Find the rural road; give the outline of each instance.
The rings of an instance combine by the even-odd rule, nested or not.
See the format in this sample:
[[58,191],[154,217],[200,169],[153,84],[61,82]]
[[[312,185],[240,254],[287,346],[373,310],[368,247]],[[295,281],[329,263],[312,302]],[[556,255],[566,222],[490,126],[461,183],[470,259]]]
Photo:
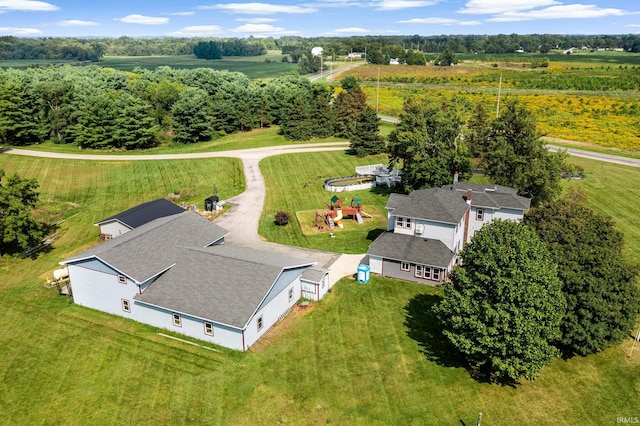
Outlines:
[[[259,168],[259,161],[269,156],[293,153],[325,151],[342,151],[348,147],[349,142],[331,142],[327,143],[298,144],[239,150],[182,154],[133,155],[110,155],[68,154],[17,149],[0,149],[0,153],[16,155],[51,158],[105,161],[112,161],[190,159],[224,157],[238,158],[242,159],[247,189],[241,194],[226,201],[234,207],[217,219],[216,223],[230,231],[227,241],[233,244],[316,261],[319,267],[330,269],[330,286],[345,276],[354,274],[365,255],[349,255],[306,249],[278,244],[265,241],[258,235],[258,225],[266,195],[265,183]],[[640,160],[570,148],[566,150],[570,155],[640,168]],[[552,145],[547,145],[552,152],[563,148]],[[396,118],[384,117],[382,121],[397,122]]]
[[82,160],[109,161],[129,161],[191,159],[226,157],[238,158],[242,160],[246,184],[245,192],[226,200],[233,208],[216,219],[216,223],[229,231],[226,241],[232,244],[315,261],[318,267],[330,269],[329,285],[333,286],[342,277],[355,274],[358,265],[364,259],[364,254],[350,255],[307,249],[279,244],[264,241],[258,234],[258,226],[266,194],[265,182],[259,168],[259,161],[270,156],[292,153],[326,151],[344,151],[348,146],[349,142],[331,142],[323,143],[290,145],[229,151],[182,154],[134,155],[113,155],[67,154],[16,149],[0,149],[0,153],[35,157]]

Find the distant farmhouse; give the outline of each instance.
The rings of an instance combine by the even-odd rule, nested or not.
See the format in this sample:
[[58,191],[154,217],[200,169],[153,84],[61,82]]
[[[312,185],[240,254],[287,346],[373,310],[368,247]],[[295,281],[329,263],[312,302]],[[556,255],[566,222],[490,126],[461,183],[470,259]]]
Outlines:
[[424,283],[437,284],[445,280],[457,260],[458,254],[482,226],[496,219],[522,220],[525,211],[530,208],[530,199],[517,195],[514,189],[496,185],[483,185],[464,183],[457,183],[437,188],[418,190],[408,195],[391,194],[386,206],[388,213],[387,231],[379,236],[370,246],[368,252],[370,272],[390,277]]
[[[147,223],[139,223],[119,236],[61,262],[67,267],[74,300],[77,304],[124,317],[230,348],[245,351],[290,310],[301,297],[319,301],[328,291],[328,270],[313,267],[315,262],[225,244],[224,239],[228,231],[194,213],[181,209],[178,213],[157,218],[149,217]],[[146,211],[149,204],[144,204],[108,219],[118,218],[124,223],[123,218],[140,211]]]

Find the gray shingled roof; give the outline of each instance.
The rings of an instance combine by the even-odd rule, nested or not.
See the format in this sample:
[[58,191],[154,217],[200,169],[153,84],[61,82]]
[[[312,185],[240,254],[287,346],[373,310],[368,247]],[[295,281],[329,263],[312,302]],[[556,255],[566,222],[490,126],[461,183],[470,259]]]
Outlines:
[[451,187],[445,188],[436,188],[417,190],[406,196],[398,196],[391,198],[387,204],[387,208],[392,208],[394,216],[417,218],[452,224],[458,224],[463,217],[468,207],[465,201],[461,196],[459,191],[457,191]]
[[389,232],[385,232],[378,237],[369,247],[367,254],[384,258],[415,263],[435,267],[439,267],[445,269],[449,266],[455,254],[445,246],[440,240],[428,239]]
[[313,267],[305,270],[302,275],[301,278],[309,282],[315,283],[319,283],[325,275],[330,270],[326,269],[317,267]]
[[527,197],[519,196],[514,188],[494,184],[490,185],[474,184],[463,182],[459,182],[449,186],[457,190],[462,193],[466,200],[466,194],[468,189],[472,189],[472,205],[477,207],[500,208],[509,208],[521,210],[525,210],[529,209],[531,200]]
[[181,247],[174,258],[176,265],[162,275],[141,294],[135,296],[136,300],[177,312],[190,315],[239,328],[244,328],[271,288],[285,270],[312,265],[311,261],[273,254],[246,248],[222,245],[205,248],[191,248]]
[[159,199],[141,204],[96,223],[98,225],[113,221],[118,221],[132,228],[136,228],[157,219],[164,217],[182,213],[184,209],[168,200],[164,199]]
[[96,257],[115,268],[119,271],[140,283],[145,281],[170,267],[176,263],[174,254],[177,246],[186,246],[205,247],[223,238],[229,232],[223,228],[204,219],[195,213],[184,211],[180,214],[161,218],[144,225],[65,260],[61,263],[69,263],[83,259]]

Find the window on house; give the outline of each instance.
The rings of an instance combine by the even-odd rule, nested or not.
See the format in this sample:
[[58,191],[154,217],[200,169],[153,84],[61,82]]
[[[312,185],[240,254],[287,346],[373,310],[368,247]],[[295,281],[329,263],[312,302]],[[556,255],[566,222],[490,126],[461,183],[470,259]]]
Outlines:
[[438,281],[440,280],[440,269],[435,268],[434,267],[432,277],[433,275],[433,280]]
[[288,298],[289,302],[293,300],[294,295],[294,291],[293,287],[291,287],[288,292]]
[[127,280],[125,276],[121,275],[117,275],[118,283],[123,284],[127,284]]
[[129,300],[125,299],[121,299],[122,309],[125,312],[130,312],[130,304]]
[[422,278],[423,274],[423,265],[416,265],[415,270],[414,276],[418,278]]
[[426,279],[431,279],[432,271],[430,267],[425,267],[424,270],[423,277]]
[[204,322],[204,332],[206,335],[213,336],[214,333],[213,324],[209,322]]
[[484,217],[484,209],[477,209],[476,212],[476,220],[481,221],[483,221]]
[[407,228],[411,228],[411,218],[405,218],[405,220],[404,227]]
[[257,330],[260,331],[263,327],[263,316],[261,315],[257,320]]
[[182,323],[181,319],[181,315],[177,313],[173,313],[172,315],[173,321],[173,325],[177,327],[181,327]]
[[410,263],[406,262],[401,262],[400,269],[403,271],[410,271]]
[[403,227],[403,218],[401,217],[396,217],[395,222],[396,227]]

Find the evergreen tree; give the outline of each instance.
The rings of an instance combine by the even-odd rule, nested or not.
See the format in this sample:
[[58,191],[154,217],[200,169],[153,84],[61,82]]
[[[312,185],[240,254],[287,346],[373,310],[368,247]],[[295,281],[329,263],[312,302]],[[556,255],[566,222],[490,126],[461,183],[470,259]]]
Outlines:
[[178,100],[174,103],[172,108],[174,136],[174,140],[179,143],[193,143],[210,139],[211,137],[211,131],[209,111],[210,106],[208,94],[203,89],[190,88],[180,93]]
[[380,120],[377,115],[376,111],[368,105],[359,115],[356,120],[355,130],[352,134],[350,148],[360,157],[382,153],[386,151],[384,138],[380,134],[378,124]]
[[366,102],[366,95],[362,89],[358,86],[352,86],[348,83],[346,87],[349,87],[338,94],[334,103],[333,108],[335,112],[335,135],[346,138],[351,138],[354,132],[358,117],[367,105]]

